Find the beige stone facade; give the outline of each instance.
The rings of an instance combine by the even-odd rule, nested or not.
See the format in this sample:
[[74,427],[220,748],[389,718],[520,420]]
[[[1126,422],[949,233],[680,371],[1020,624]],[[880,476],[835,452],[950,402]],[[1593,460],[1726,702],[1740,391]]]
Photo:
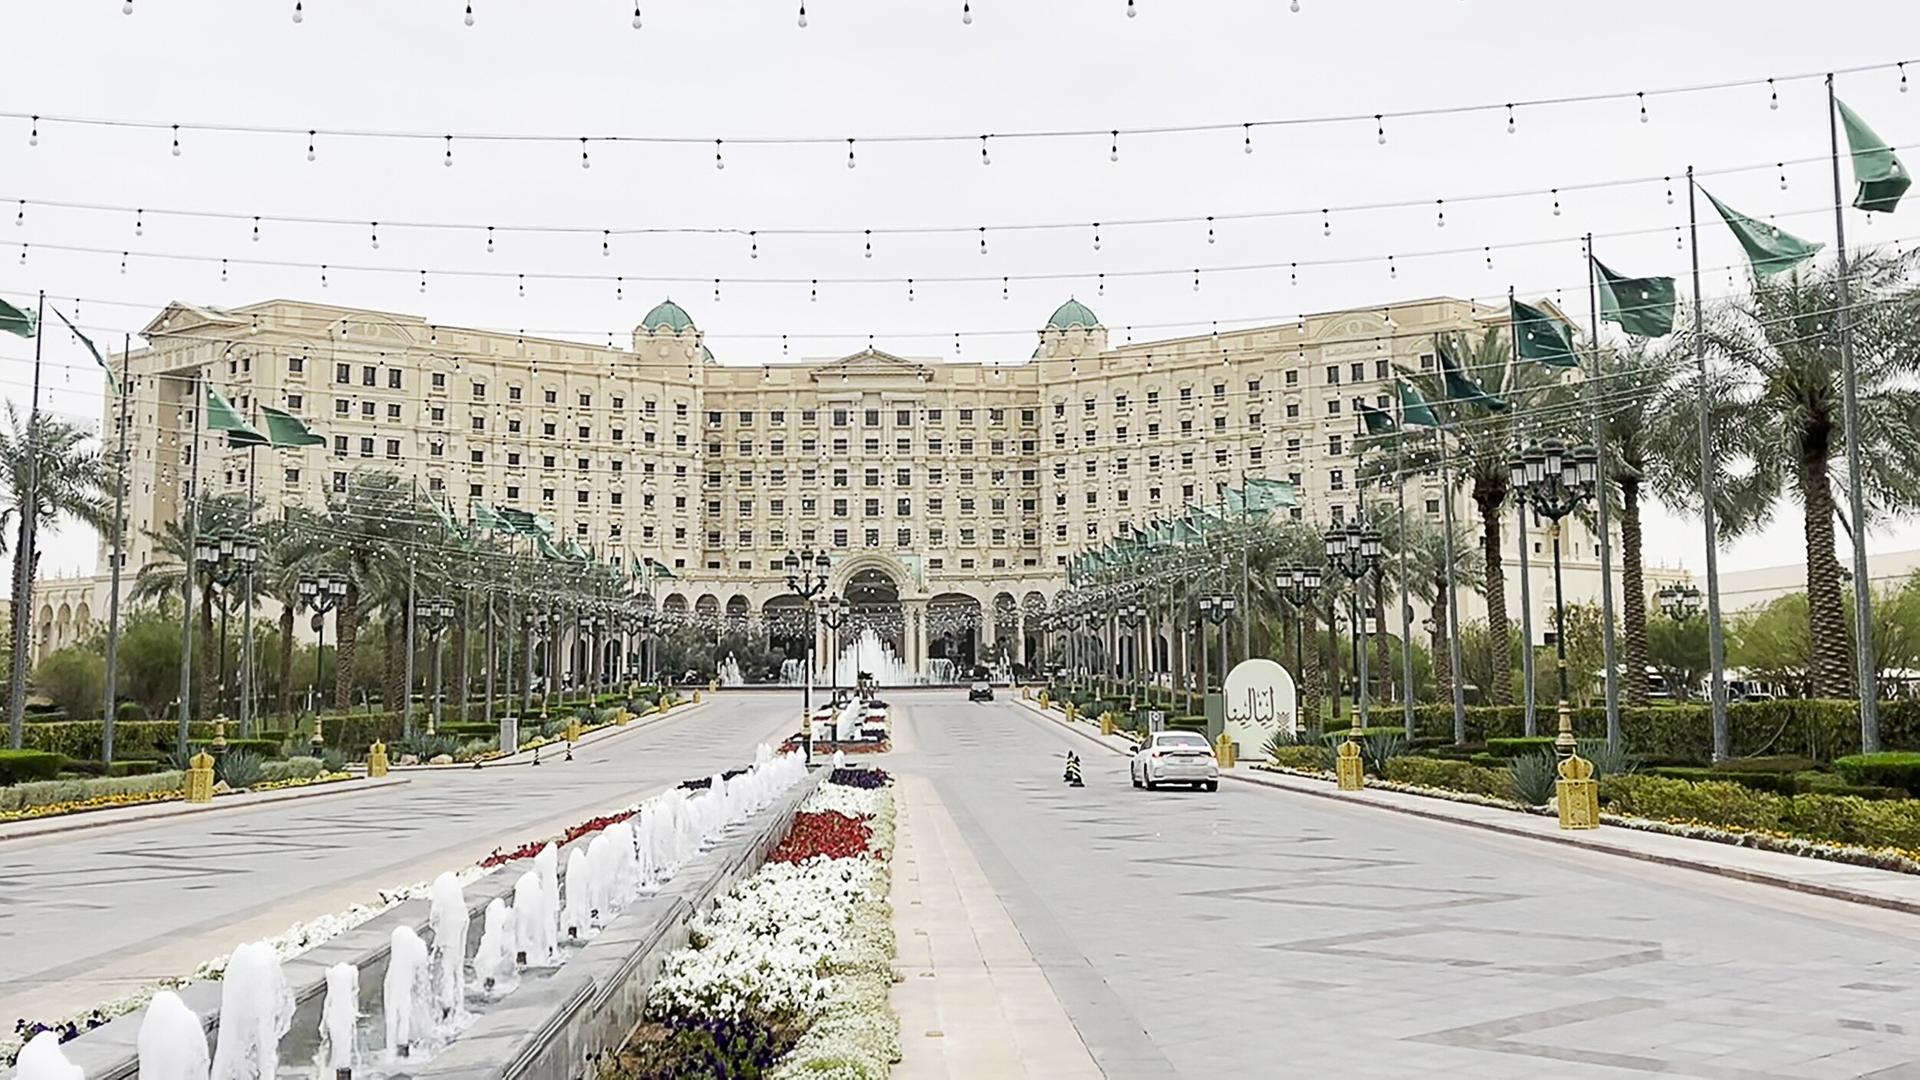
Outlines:
[[[883,632],[915,672],[937,656],[1023,661],[1038,642],[1030,617],[1064,587],[1067,561],[1124,528],[1211,502],[1249,476],[1293,481],[1301,519],[1323,523],[1350,513],[1355,500],[1351,447],[1361,403],[1388,408],[1395,366],[1431,367],[1434,332],[1481,330],[1505,311],[1439,297],[1173,340],[1118,343],[1087,307],[1069,300],[1048,321],[1030,358],[962,362],[898,356],[875,349],[824,361],[761,364],[756,356],[714,357],[693,319],[670,301],[656,307],[620,348],[440,326],[422,318],[278,299],[230,311],[174,304],[152,321],[132,358],[127,574],[155,559],[151,534],[176,518],[191,469],[192,377],[198,371],[246,415],[267,404],[303,417],[328,443],[300,450],[232,450],[203,434],[200,483],[210,492],[254,490],[263,506],[320,508],[356,468],[390,469],[445,497],[461,517],[474,501],[538,512],[583,546],[615,559],[655,558],[677,576],[654,587],[665,608],[753,619],[782,605],[786,551],[822,547],[834,557],[833,586],[899,612]],[[75,639],[74,621],[103,617],[105,578],[43,582],[35,607],[37,648]],[[1566,554],[1574,597],[1598,593],[1592,538],[1575,532]],[[1420,478],[1407,490],[1408,513],[1440,516],[1440,480]],[[1532,593],[1538,622],[1552,599],[1542,571]],[[1510,610],[1518,612],[1517,575],[1509,572]],[[113,401],[102,431],[118,432]],[[1462,497],[1459,521],[1476,520]]]

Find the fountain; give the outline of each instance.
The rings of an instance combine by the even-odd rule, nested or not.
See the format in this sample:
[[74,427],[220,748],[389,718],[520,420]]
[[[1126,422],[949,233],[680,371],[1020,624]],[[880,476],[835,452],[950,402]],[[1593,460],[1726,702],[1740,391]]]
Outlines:
[[60,1047],[59,1035],[53,1030],[43,1030],[27,1043],[18,1054],[14,1075],[15,1080],[84,1080],[84,1070],[69,1061]]
[[549,841],[535,857],[535,872],[538,874],[545,907],[545,919],[542,925],[541,943],[547,956],[552,957],[558,953],[558,920],[560,909],[560,897],[558,877],[558,856],[556,846]]
[[780,683],[784,686],[803,686],[805,679],[805,660],[789,658],[782,661],[780,669]]
[[[207,1080],[210,1060],[205,1029],[199,1017],[171,989],[157,992],[147,1006],[137,1037],[139,1075],[147,1080]],[[23,1078],[27,1076],[24,1051],[21,1069],[17,1075]]]
[[236,947],[223,974],[217,1043],[211,1069],[212,1080],[271,1080],[278,1072],[278,1042],[290,1030],[294,1006],[291,991],[272,946],[262,941]]
[[511,913],[503,899],[495,898],[489,902],[483,917],[483,933],[473,960],[474,975],[484,993],[504,993],[517,983],[515,960],[517,952]]
[[740,687],[745,685],[746,681],[734,654],[729,653],[723,662],[718,666],[718,681],[722,687]]
[[[359,972],[355,964],[343,962],[328,967],[326,975],[326,989],[320,1026],[321,1042],[317,1064],[322,1070],[321,1077],[330,1072],[336,1080],[349,1080],[356,1061],[355,1031],[358,1018]],[[141,1073],[145,1076],[147,1071],[143,1062]]]
[[553,961],[545,943],[545,933],[541,924],[556,925],[551,913],[546,910],[546,898],[538,874],[530,869],[516,881],[513,896],[514,937],[517,947],[515,958],[520,967],[548,966]]
[[929,659],[928,666],[927,682],[931,684],[949,684],[958,681],[958,669],[954,661],[948,658],[941,657]]
[[465,969],[469,923],[469,914],[462,887],[453,872],[443,872],[433,882],[430,893],[429,925],[432,933],[432,979],[434,1014],[440,1024],[452,1024],[464,1010],[465,992]]
[[832,768],[836,771],[842,770],[846,768],[846,757],[843,751],[837,750],[833,753],[832,762]]
[[901,686],[914,682],[912,674],[890,645],[882,640],[871,628],[866,628],[856,637],[846,643],[834,665],[834,678],[830,681],[836,685],[848,687],[854,686],[860,674],[864,672],[871,676],[878,685]]
[[427,1030],[424,1024],[433,993],[430,975],[431,964],[428,946],[409,926],[399,926],[392,931],[390,955],[383,988],[383,1006],[388,1060],[393,1061],[410,1057],[413,1046],[424,1041]]
[[576,941],[583,939],[590,928],[591,912],[588,855],[577,845],[570,851],[564,877],[565,891],[562,924],[568,939]]

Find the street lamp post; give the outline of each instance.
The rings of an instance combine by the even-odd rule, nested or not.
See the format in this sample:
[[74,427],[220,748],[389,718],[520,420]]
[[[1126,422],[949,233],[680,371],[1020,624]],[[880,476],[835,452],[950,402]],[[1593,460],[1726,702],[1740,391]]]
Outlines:
[[1554,586],[1555,642],[1558,690],[1556,752],[1561,759],[1573,757],[1577,748],[1571,718],[1562,573],[1562,520],[1593,495],[1598,477],[1598,454],[1592,446],[1580,446],[1569,450],[1560,439],[1548,439],[1510,458],[1510,486],[1534,511],[1551,522]]
[[[427,735],[434,735],[442,716],[442,682],[444,637],[454,615],[454,607],[451,600],[443,598],[430,598],[416,602],[415,613],[427,632],[433,653],[432,673],[433,689],[432,707],[428,719]],[[410,701],[405,707],[410,710]]]
[[603,617],[596,610],[589,609],[579,612],[577,622],[582,654],[582,684],[586,691],[587,703],[591,708],[594,694],[598,693],[600,659],[599,652],[599,632],[604,623]]
[[[1220,655],[1221,677],[1219,685],[1223,688],[1228,666],[1228,633],[1226,625],[1233,615],[1237,606],[1235,597],[1225,594],[1203,595],[1198,602],[1201,615],[1205,621],[1211,621],[1220,633]],[[1208,656],[1206,628],[1203,621],[1200,627],[1201,651],[1202,658],[1200,688],[1202,707],[1204,713],[1207,693],[1207,687],[1211,674]]]
[[[1322,583],[1322,572],[1319,566],[1289,564],[1279,568],[1275,583],[1282,600],[1288,604],[1293,614],[1295,654],[1295,677],[1301,681],[1304,690],[1304,639],[1305,633],[1304,614],[1312,600],[1320,591]],[[1318,717],[1316,712],[1312,728],[1318,731]]]
[[[1131,644],[1131,681],[1143,694],[1145,685],[1142,675],[1141,658],[1141,643],[1139,630],[1146,613],[1144,608],[1137,604],[1127,604],[1119,609],[1118,616],[1128,629],[1128,634]],[[1130,694],[1129,711],[1137,707],[1137,700]]]
[[1349,582],[1349,626],[1355,642],[1355,686],[1352,705],[1349,740],[1357,744],[1369,719],[1368,672],[1367,625],[1361,611],[1362,582],[1368,575],[1377,571],[1382,560],[1382,540],[1378,530],[1363,526],[1357,520],[1330,527],[1324,535],[1326,563]]
[[1082,620],[1085,633],[1087,683],[1096,695],[1100,696],[1100,667],[1105,658],[1101,655],[1102,647],[1099,636],[1099,631],[1105,619],[1098,611],[1088,610],[1084,615]]
[[[802,598],[804,610],[812,612],[815,599],[826,589],[831,563],[830,557],[824,549],[817,552],[809,548],[797,554],[790,549],[784,560],[788,590]],[[806,621],[806,637],[804,655],[803,716],[811,717],[811,701],[817,632],[812,618]]]
[[837,709],[839,643],[838,632],[845,624],[850,612],[850,606],[844,597],[830,597],[819,605],[820,610],[819,617],[821,623],[828,632],[828,656],[830,683],[828,702]]
[[[209,594],[214,596],[221,617],[217,680],[218,690],[217,712],[226,712],[229,667],[228,656],[229,618],[236,604],[245,598],[235,591],[235,584],[244,580],[257,559],[258,551],[254,543],[235,533],[223,533],[202,538],[195,546],[194,560],[201,573],[207,577]],[[251,730],[246,693],[243,689],[234,705],[243,733]]]
[[[348,592],[348,584],[345,579],[329,575],[303,575],[296,584],[296,593],[301,603],[314,612],[312,625],[318,636],[316,655],[316,693],[323,694],[325,683],[324,673],[325,616],[336,608]],[[319,701],[316,699],[314,727],[310,742],[314,758],[322,756],[324,746]]]

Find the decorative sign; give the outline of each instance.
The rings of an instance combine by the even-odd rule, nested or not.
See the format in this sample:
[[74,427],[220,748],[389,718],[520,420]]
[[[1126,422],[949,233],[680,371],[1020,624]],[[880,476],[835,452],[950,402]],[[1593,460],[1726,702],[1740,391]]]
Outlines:
[[1148,729],[1149,733],[1158,733],[1165,730],[1166,713],[1162,710],[1155,709],[1149,711],[1147,715]]
[[1228,675],[1223,694],[1225,713],[1224,731],[1249,757],[1258,752],[1280,731],[1298,732],[1295,680],[1280,664],[1266,658],[1254,658],[1238,663]]

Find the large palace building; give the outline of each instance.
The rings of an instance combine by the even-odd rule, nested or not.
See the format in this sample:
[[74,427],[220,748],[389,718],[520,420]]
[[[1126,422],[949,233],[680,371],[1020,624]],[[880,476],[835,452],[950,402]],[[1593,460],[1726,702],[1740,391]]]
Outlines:
[[[670,300],[653,308],[623,349],[432,324],[418,317],[278,300],[226,311],[175,303],[144,330],[149,347],[133,352],[126,569],[129,575],[156,558],[153,535],[180,516],[195,448],[192,379],[198,372],[246,416],[265,404],[302,416],[326,443],[298,450],[229,450],[214,433],[200,437],[200,482],[208,493],[254,491],[262,507],[322,507],[356,469],[390,469],[445,497],[462,517],[474,502],[535,512],[604,557],[658,560],[675,574],[654,588],[663,609],[751,617],[788,602],[781,561],[790,549],[823,548],[833,556],[832,587],[867,605],[898,606],[893,646],[916,673],[937,657],[1021,662],[1038,648],[1031,617],[1067,584],[1068,561],[1135,525],[1211,503],[1250,476],[1291,481],[1297,504],[1285,512],[1321,524],[1352,514],[1358,405],[1390,408],[1395,370],[1431,367],[1435,332],[1479,333],[1505,319],[1505,309],[1440,297],[1193,337],[1115,345],[1095,312],[1071,299],[1048,318],[1029,359],[963,362],[898,356],[874,349],[820,362],[758,363],[754,357],[715,358],[690,314]],[[42,582],[35,600],[35,653],[79,639],[105,614],[105,574]],[[1567,552],[1573,596],[1597,595],[1597,567],[1591,537],[1574,530]],[[1407,490],[1408,513],[1440,516],[1441,483],[1432,476]],[[1535,573],[1536,638],[1552,595]],[[109,398],[102,432],[118,435],[118,400]],[[1543,536],[1530,539],[1536,569],[1547,567]],[[944,610],[972,610],[974,618],[929,618]],[[1510,522],[1504,533],[1510,558],[1518,548]],[[1460,495],[1459,521],[1478,520]]]

